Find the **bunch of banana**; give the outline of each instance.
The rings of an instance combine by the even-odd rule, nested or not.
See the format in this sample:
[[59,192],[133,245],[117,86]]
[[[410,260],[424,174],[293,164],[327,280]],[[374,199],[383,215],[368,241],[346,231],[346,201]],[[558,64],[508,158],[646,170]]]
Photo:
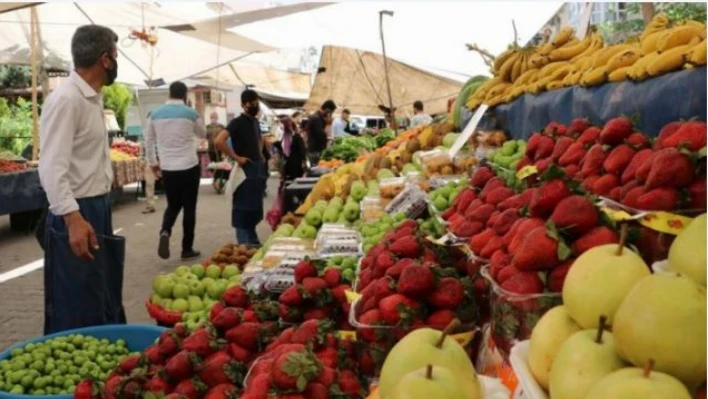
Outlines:
[[692,47],[690,51],[686,55],[686,61],[691,65],[697,66],[706,65],[706,40],[704,39],[699,43]]

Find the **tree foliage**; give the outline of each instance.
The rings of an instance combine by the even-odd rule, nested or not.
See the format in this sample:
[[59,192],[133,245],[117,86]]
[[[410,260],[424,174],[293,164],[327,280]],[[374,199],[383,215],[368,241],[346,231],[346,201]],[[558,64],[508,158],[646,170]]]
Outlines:
[[32,140],[32,113],[31,102],[18,98],[16,104],[9,104],[4,98],[0,98],[0,151],[4,150],[8,150],[19,156],[24,149]]
[[114,83],[113,85],[104,87],[103,89],[104,97],[104,107],[111,110],[115,113],[116,119],[121,129],[125,129],[125,124],[128,111],[133,99],[133,92],[126,86],[119,83]]
[[31,71],[29,67],[16,65],[0,65],[0,88],[26,88],[31,86]]

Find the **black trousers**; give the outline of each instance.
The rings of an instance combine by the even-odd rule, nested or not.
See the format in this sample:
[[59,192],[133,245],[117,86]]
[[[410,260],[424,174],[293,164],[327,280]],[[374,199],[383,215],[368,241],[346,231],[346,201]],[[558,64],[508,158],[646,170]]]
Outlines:
[[162,232],[167,232],[170,236],[179,212],[183,210],[183,229],[182,252],[193,250],[195,223],[196,225],[196,209],[200,179],[201,168],[198,164],[194,167],[186,170],[176,171],[162,171],[165,193],[167,200],[167,207],[164,213],[162,228]]

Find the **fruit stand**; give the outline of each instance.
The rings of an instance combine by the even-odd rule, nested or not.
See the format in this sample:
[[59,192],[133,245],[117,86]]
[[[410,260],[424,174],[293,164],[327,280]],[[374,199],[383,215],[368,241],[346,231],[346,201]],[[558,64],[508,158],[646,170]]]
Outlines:
[[40,184],[38,171],[34,168],[27,168],[23,163],[18,169],[17,164],[13,164],[13,172],[0,173],[0,215],[10,215],[11,225],[13,230],[22,231],[28,231],[39,216],[39,211],[47,205],[46,196]]

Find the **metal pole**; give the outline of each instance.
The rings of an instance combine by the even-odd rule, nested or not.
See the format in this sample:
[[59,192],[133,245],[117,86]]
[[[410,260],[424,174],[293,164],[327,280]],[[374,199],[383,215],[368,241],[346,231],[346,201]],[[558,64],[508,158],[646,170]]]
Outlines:
[[386,15],[393,17],[394,13],[393,11],[383,10],[379,12],[380,20],[380,36],[382,45],[382,49],[384,64],[384,68],[389,104],[391,119],[392,126],[393,130],[397,130],[397,122],[395,116],[395,112],[393,103],[390,83],[388,66],[386,52],[384,35],[383,28],[383,16]]
[[33,136],[32,161],[36,161],[38,158],[39,145],[38,118],[38,101],[37,82],[38,78],[37,53],[37,14],[36,7],[31,7],[30,12],[31,21],[30,28],[31,72],[31,79],[32,89],[31,93],[32,97],[32,115],[33,129],[32,127]]

